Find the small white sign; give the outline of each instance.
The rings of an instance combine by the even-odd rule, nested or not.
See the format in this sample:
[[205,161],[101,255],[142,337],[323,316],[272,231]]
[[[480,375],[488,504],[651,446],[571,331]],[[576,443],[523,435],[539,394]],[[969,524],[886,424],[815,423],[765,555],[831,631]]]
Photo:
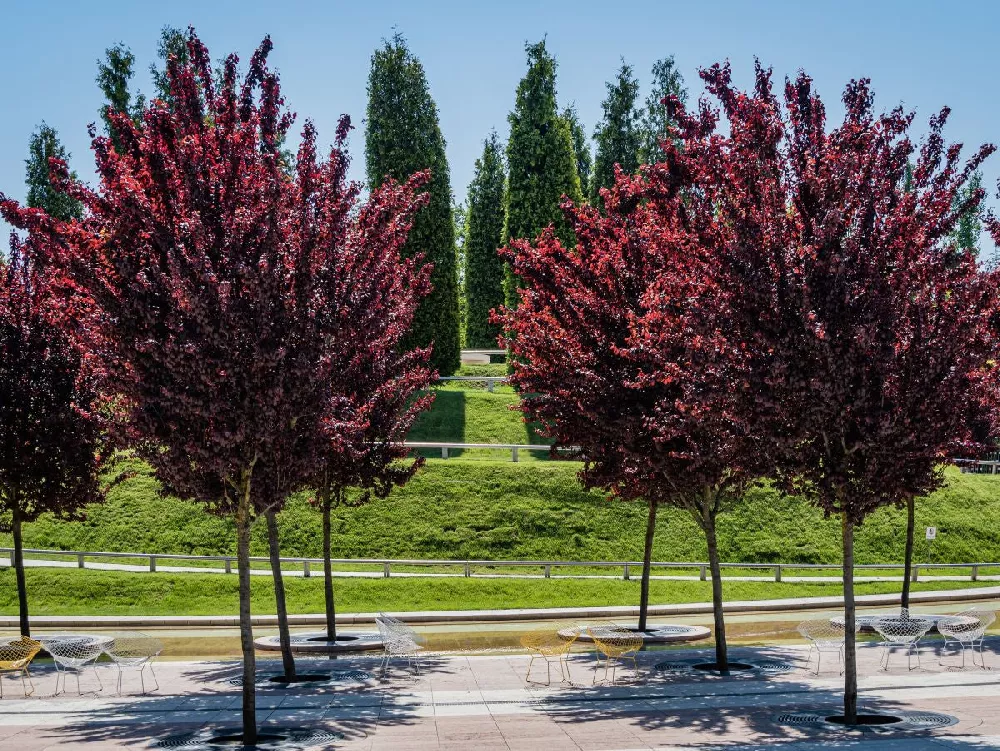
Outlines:
[[936,527],[926,527],[926,539],[929,541],[936,539],[937,530]]

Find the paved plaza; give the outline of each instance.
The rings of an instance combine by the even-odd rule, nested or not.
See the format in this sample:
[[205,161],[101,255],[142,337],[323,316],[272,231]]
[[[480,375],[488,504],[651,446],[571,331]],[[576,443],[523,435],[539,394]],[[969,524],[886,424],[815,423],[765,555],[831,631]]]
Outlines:
[[[596,664],[592,654],[576,651],[569,662],[573,685],[555,683],[544,687],[525,682],[529,656],[513,652],[492,655],[436,654],[422,658],[420,677],[399,666],[384,680],[378,680],[378,658],[299,659],[299,671],[330,674],[328,682],[284,688],[266,682],[281,666],[275,659],[259,660],[258,720],[262,727],[296,728],[302,741],[298,747],[366,751],[453,749],[527,751],[582,751],[686,748],[766,749],[781,741],[789,751],[810,748],[946,749],[973,748],[1000,749],[1000,674],[939,665],[938,642],[931,641],[922,653],[922,668],[910,671],[899,654],[885,673],[878,668],[880,650],[871,643],[859,647],[862,710],[895,713],[909,718],[910,730],[843,731],[822,720],[839,712],[841,679],[835,667],[817,678],[806,670],[804,646],[733,647],[731,658],[757,664],[760,669],[739,676],[721,677],[693,670],[692,663],[712,657],[712,649],[643,651],[639,656],[640,677],[627,668],[620,672],[621,685],[593,684]],[[35,672],[36,696],[22,700],[17,679],[3,678],[6,698],[0,703],[0,751],[139,749],[170,746],[196,748],[192,741],[238,725],[240,698],[238,662],[226,661],[163,661],[155,664],[160,690],[140,696],[138,673],[126,673],[123,697],[98,689],[93,671],[83,675],[84,695],[52,696],[56,675],[43,662]],[[113,667],[98,667],[106,690],[116,684]],[[987,649],[987,663],[999,664],[996,641]],[[531,677],[545,678],[544,666]]]

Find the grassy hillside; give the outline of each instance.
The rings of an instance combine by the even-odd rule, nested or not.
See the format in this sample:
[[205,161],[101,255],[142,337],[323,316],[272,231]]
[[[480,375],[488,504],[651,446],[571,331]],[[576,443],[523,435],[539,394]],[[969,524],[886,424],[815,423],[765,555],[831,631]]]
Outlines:
[[[237,577],[214,574],[132,574],[119,572],[28,569],[27,576],[33,615],[235,615],[238,611]],[[336,582],[339,612],[439,610],[635,605],[639,598],[639,582],[616,580],[525,580],[456,578],[452,579],[341,579]],[[750,600],[780,597],[837,596],[842,590],[837,584],[726,582],[723,589],[728,600]],[[651,601],[659,604],[709,601],[712,596],[708,582],[651,582]],[[322,579],[286,579],[289,612],[295,613],[320,613],[324,610]],[[251,580],[254,613],[275,613],[271,579],[261,576]],[[0,614],[11,615],[18,611],[13,572],[0,570]],[[897,593],[898,583],[860,583],[856,587],[859,594]],[[955,584],[946,581],[914,584],[915,591],[954,588]]]
[[[638,559],[641,555],[645,508],[641,505],[605,499],[599,492],[584,492],[574,478],[580,465],[564,462],[521,463],[432,459],[410,484],[383,500],[335,511],[334,548],[337,557],[379,557],[604,560]],[[159,496],[157,483],[145,471],[114,490],[106,504],[89,508],[85,523],[68,523],[45,518],[25,527],[27,547],[204,554],[234,553],[234,532],[230,522],[209,516],[197,505]],[[836,520],[825,520],[813,507],[763,488],[751,493],[745,505],[719,517],[719,540],[724,560],[753,562],[839,562],[839,530]],[[933,561],[1000,561],[1000,478],[962,474],[949,469],[946,487],[917,504],[917,524],[939,528],[930,556]],[[857,561],[872,563],[900,561],[903,547],[902,513],[891,509],[875,513],[858,532]],[[686,514],[666,508],[660,515],[654,553],[657,560],[705,560],[706,553],[702,535]],[[283,552],[291,557],[320,555],[320,520],[304,497],[297,497],[280,516]],[[267,554],[263,528],[257,528],[253,546],[255,555]],[[917,560],[928,559],[928,547],[921,534],[917,544]]]
[[[432,459],[407,487],[395,491],[389,499],[335,511],[334,556],[349,557],[610,560],[635,560],[641,557],[645,506],[606,499],[600,492],[583,492],[576,479],[579,464],[544,460],[510,463],[498,452],[478,451],[447,460]],[[85,523],[67,523],[45,518],[27,526],[24,539],[28,547],[197,554],[234,554],[234,531],[230,522],[206,515],[200,506],[159,496],[158,485],[143,465],[135,464],[136,476],[113,490],[107,503],[89,509]],[[835,563],[839,562],[839,525],[801,501],[782,497],[766,487],[753,491],[744,505],[719,518],[719,541],[725,561]],[[939,534],[931,550],[920,533],[915,558],[943,562],[1000,561],[1000,477],[964,475],[949,469],[946,487],[917,504],[917,527],[936,526]],[[506,386],[491,394],[481,388],[452,385],[438,389],[436,404],[420,420],[410,436],[413,440],[496,443],[522,443],[542,441],[512,408],[518,397]],[[884,510],[872,516],[858,532],[856,552],[861,564],[901,561],[904,533],[900,511]],[[686,514],[666,508],[660,515],[654,553],[656,560],[705,560],[703,536]],[[298,496],[280,516],[283,553],[291,557],[320,555],[320,520],[304,496]],[[252,549],[255,555],[267,555],[263,528],[257,528]],[[505,366],[468,366],[465,374],[495,374]],[[0,536],[0,544],[9,545],[9,537]]]

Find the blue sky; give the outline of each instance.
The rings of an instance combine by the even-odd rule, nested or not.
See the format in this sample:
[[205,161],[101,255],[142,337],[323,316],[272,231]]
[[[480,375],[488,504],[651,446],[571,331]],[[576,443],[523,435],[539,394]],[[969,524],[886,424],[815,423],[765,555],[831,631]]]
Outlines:
[[[160,27],[194,25],[216,58],[236,50],[245,61],[263,35],[270,33],[275,45],[271,63],[280,71],[285,97],[298,116],[297,129],[307,116],[316,122],[323,140],[331,138],[339,114],[350,113],[357,127],[350,142],[355,178],[363,177],[363,122],[370,55],[381,39],[399,29],[423,63],[441,116],[456,198],[462,201],[483,141],[492,127],[505,137],[515,88],[525,69],[524,43],[545,37],[558,62],[558,94],[561,105],[574,101],[589,134],[598,118],[606,84],[624,58],[634,66],[645,89],[654,60],[673,53],[693,95],[701,92],[697,69],[729,58],[739,84],[750,84],[756,55],[781,78],[804,68],[814,79],[834,121],[840,115],[839,96],[844,84],[853,77],[870,76],[881,109],[901,103],[916,110],[921,132],[928,117],[946,103],[954,110],[946,135],[971,149],[984,142],[1000,142],[1000,91],[996,31],[1000,26],[1000,4],[985,2],[869,1],[806,2],[685,2],[633,0],[629,2],[493,2],[349,2],[233,2],[172,0],[168,2],[92,2],[4,0],[0,8],[5,34],[0,50],[0,102],[0,190],[15,198],[24,198],[24,160],[31,131],[44,119],[55,128],[72,155],[72,165],[85,180],[94,174],[86,127],[96,119],[102,100],[94,81],[97,60],[114,42],[126,42],[137,56],[139,89],[151,91],[147,68],[154,57]],[[984,180],[994,207],[1000,154],[988,161]]]

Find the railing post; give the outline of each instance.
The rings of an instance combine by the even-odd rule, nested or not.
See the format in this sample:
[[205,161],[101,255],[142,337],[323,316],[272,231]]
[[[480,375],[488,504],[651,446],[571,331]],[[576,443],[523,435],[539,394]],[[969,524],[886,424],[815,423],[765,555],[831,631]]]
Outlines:
[[707,567],[703,565],[700,568],[700,580],[702,581],[706,581],[707,579]]
[[487,389],[489,393],[493,393],[494,391],[495,382],[491,380],[487,381]]
[[448,459],[449,457],[449,451],[447,447],[442,447],[441,450],[441,458],[444,459]]
[[383,572],[384,578],[389,578],[391,574],[391,569],[390,571],[391,563],[385,562],[383,566]]
[[775,582],[782,582],[782,568],[779,564],[774,567],[774,578]]
[[82,569],[85,568],[85,557],[83,553],[79,553],[77,557],[78,559],[78,568]]
[[517,447],[513,447],[512,450],[512,462],[518,462],[519,460],[518,455],[519,457],[519,451]]
[[232,559],[227,557],[224,561],[224,567],[225,573],[230,574],[232,573]]
[[467,560],[464,564],[464,576],[467,577],[471,577],[471,566],[470,564]]
[[919,570],[918,566],[914,565],[912,569],[912,573],[911,580],[913,582],[918,582],[918,576]]
[[630,567],[628,563],[624,563],[624,572],[623,579],[627,581],[630,580]]
[[545,565],[544,568],[544,578],[550,578],[551,570],[551,566],[549,565]]
[[978,565],[974,565],[972,566],[971,575],[971,581],[977,581],[978,579]]
[[149,555],[149,572],[156,572],[156,555]]
[[303,578],[310,578],[310,561],[303,561]]

